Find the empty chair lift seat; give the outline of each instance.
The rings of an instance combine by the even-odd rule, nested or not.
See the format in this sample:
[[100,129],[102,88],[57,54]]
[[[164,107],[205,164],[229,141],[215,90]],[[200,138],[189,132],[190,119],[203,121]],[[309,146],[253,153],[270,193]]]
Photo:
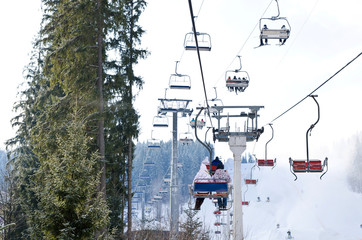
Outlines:
[[274,165],[274,160],[270,159],[265,160],[263,159],[258,159],[258,166],[269,166],[273,167]]
[[257,180],[255,179],[245,179],[245,184],[256,184],[257,182]]
[[323,170],[322,164],[320,160],[310,160],[309,163],[309,171],[314,172],[322,172]]
[[310,160],[309,163],[309,170],[307,161],[301,160],[294,160],[293,163],[293,171],[296,172],[322,172],[323,170],[322,164],[320,160]]

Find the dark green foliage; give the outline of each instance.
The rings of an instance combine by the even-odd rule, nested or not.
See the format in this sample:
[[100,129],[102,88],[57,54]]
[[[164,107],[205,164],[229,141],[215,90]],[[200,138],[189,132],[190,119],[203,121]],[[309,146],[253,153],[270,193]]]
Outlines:
[[58,147],[52,155],[42,164],[35,177],[38,185],[34,187],[37,197],[40,201],[41,210],[36,213],[41,224],[41,228],[44,234],[44,239],[90,239],[94,234],[95,230],[100,229],[106,225],[108,220],[108,212],[106,204],[103,197],[97,190],[97,186],[99,182],[99,174],[97,174],[95,166],[98,158],[98,154],[89,152],[90,137],[87,136],[84,124],[75,115],[64,128],[64,133],[60,136],[55,137]]
[[35,127],[41,112],[35,107],[37,99],[41,99],[40,94],[44,88],[40,83],[42,76],[42,63],[41,58],[43,54],[38,41],[34,45],[34,50],[30,63],[26,69],[27,88],[20,92],[22,100],[15,104],[14,110],[20,113],[16,117],[12,119],[12,123],[13,127],[17,127],[17,132],[15,137],[7,141],[7,148],[12,150],[9,154],[8,172],[9,176],[7,180],[9,184],[8,193],[9,191],[9,201],[12,206],[5,210],[12,212],[11,216],[5,223],[9,223],[16,222],[15,226],[10,227],[4,239],[41,239],[42,235],[38,225],[35,220],[34,211],[38,209],[38,201],[32,188],[35,185],[31,178],[36,172],[40,165],[38,158],[34,152],[34,148],[32,142],[31,133]]
[[184,211],[186,215],[186,218],[184,222],[180,224],[181,231],[179,240],[191,240],[196,239],[201,240],[205,240],[209,239],[209,235],[207,231],[204,231],[204,229],[202,229],[202,225],[203,225],[199,218],[196,217],[197,211],[191,210],[188,210],[190,209]]
[[[146,5],[144,1],[135,2],[126,0],[102,1],[80,0],[75,1],[67,0],[63,1],[43,0],[43,21],[39,36],[34,45],[35,51],[32,60],[27,68],[27,85],[21,94],[22,99],[14,108],[21,113],[13,119],[13,124],[18,130],[15,137],[6,143],[11,151],[11,178],[14,183],[11,194],[16,212],[8,221],[15,220],[18,224],[10,229],[11,239],[90,239],[98,228],[107,226],[118,239],[123,236],[123,214],[128,195],[127,183],[132,177],[126,170],[131,169],[134,148],[133,139],[138,137],[138,114],[133,107],[132,86],[142,87],[142,78],[133,74],[133,65],[148,54],[145,50],[137,49],[143,30],[136,24]],[[107,199],[110,212],[108,219],[108,211],[96,190],[100,167],[105,163],[107,171]],[[104,120],[105,138],[105,162],[99,157],[99,129],[103,129],[99,123]],[[121,54],[114,58],[107,57],[109,52],[116,52]],[[99,110],[100,104],[104,104],[104,111]],[[99,78],[103,88],[96,84]],[[104,44],[100,45],[98,35]],[[97,53],[101,48],[101,58]],[[101,102],[100,94],[104,96]]]

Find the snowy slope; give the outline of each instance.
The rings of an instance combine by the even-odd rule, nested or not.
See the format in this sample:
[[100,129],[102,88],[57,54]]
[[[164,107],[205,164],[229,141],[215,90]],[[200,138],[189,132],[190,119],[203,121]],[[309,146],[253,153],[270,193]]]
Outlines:
[[[338,169],[332,169],[325,175],[323,180],[319,180],[319,174],[298,174],[298,181],[295,181],[287,166],[279,164],[272,170],[269,168],[253,169],[253,178],[259,179],[256,186],[243,186],[242,190],[246,201],[250,201],[250,206],[243,207],[244,219],[244,234],[248,240],[254,239],[259,240],[274,240],[286,239],[288,230],[290,230],[295,240],[299,239],[304,240],[362,240],[362,229],[359,224],[362,224],[362,194],[357,194],[350,191],[343,176]],[[217,229],[214,225],[216,218],[213,214],[215,208],[211,201],[206,200],[197,216],[205,222],[205,226],[213,232]],[[250,178],[251,169],[254,164],[252,163],[242,164],[242,176]],[[230,158],[225,165],[231,176],[233,173],[232,168],[233,162]],[[214,239],[225,239],[220,235],[214,235]],[[270,197],[270,202],[266,202],[266,197]],[[262,201],[257,202],[258,195]],[[226,223],[226,217],[222,220]]]

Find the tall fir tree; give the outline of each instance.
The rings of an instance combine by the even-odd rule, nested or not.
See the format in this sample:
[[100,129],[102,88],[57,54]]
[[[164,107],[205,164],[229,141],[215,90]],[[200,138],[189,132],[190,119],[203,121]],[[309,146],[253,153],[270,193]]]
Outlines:
[[[115,75],[109,74],[105,86],[106,89],[111,90],[108,95],[108,101],[109,111],[106,112],[110,117],[106,129],[109,134],[106,134],[107,138],[118,139],[115,141],[106,141],[108,148],[116,151],[107,151],[107,161],[109,168],[107,180],[112,183],[107,186],[107,195],[109,200],[114,202],[109,204],[112,208],[111,226],[117,228],[120,237],[122,235],[124,226],[122,222],[119,218],[123,218],[124,208],[127,202],[128,209],[127,214],[128,238],[131,238],[132,218],[131,214],[132,184],[132,170],[134,147],[133,139],[138,137],[138,122],[139,116],[133,106],[134,97],[133,90],[134,87],[142,88],[143,80],[134,74],[134,65],[138,63],[138,60],[147,57],[147,51],[137,48],[141,37],[144,31],[137,23],[142,12],[146,6],[146,1],[119,0],[115,1],[111,10],[114,21],[120,25],[113,25],[112,31],[113,35],[107,45],[119,51],[120,57],[108,62],[110,67],[114,69]],[[122,198],[118,199],[118,192],[122,192]],[[125,143],[126,144],[113,145],[117,142]],[[122,171],[120,176],[117,169]],[[121,10],[122,14],[115,14]]]
[[[138,136],[138,115],[133,106],[134,97],[132,91],[133,86],[142,87],[141,78],[134,76],[133,65],[137,63],[138,59],[146,56],[146,51],[135,48],[143,32],[136,24],[145,5],[144,1],[135,2],[123,0],[103,1],[79,0],[75,1],[67,0],[63,1],[43,0],[44,10],[41,37],[37,43],[39,48],[37,71],[29,66],[29,86],[23,93],[24,100],[16,107],[22,111],[14,120],[14,125],[18,126],[17,136],[7,142],[9,147],[16,146],[12,154],[14,178],[19,189],[14,196],[18,201],[20,210],[18,215],[24,223],[19,235],[16,239],[51,239],[55,238],[70,239],[75,236],[80,239],[92,236],[107,235],[107,220],[93,215],[92,226],[86,224],[79,227],[81,220],[74,217],[77,222],[66,222],[69,215],[76,216],[80,207],[67,206],[67,197],[72,198],[74,192],[66,189],[68,179],[59,178],[53,179],[51,174],[60,176],[77,158],[93,162],[97,159],[97,164],[83,168],[77,177],[71,178],[75,185],[81,186],[84,178],[92,176],[99,181],[97,194],[88,189],[82,199],[86,199],[86,195],[92,192],[92,202],[100,204],[97,212],[107,212],[99,198],[107,199],[110,212],[110,229],[122,238],[124,223],[123,209],[131,198],[131,172],[134,147],[132,140]],[[116,51],[122,55],[117,60],[107,60],[107,53],[111,51]],[[69,126],[78,126],[76,135],[71,135]],[[84,146],[74,145],[75,139],[86,142]],[[78,228],[83,229],[78,237],[73,230]],[[48,195],[46,190],[52,191],[58,188],[62,189]],[[79,149],[79,154],[71,146]],[[75,119],[74,112],[79,113]],[[70,156],[65,154],[74,151]],[[125,186],[128,180],[129,189]],[[58,208],[58,214],[53,212]],[[61,221],[63,226],[57,226]],[[80,127],[79,118],[82,123]],[[96,152],[98,157],[94,158]]]
[[89,152],[91,138],[87,135],[84,120],[80,118],[82,114],[76,110],[73,114],[69,114],[68,121],[64,122],[64,132],[56,136],[57,148],[40,167],[35,176],[38,185],[34,186],[37,197],[40,201],[41,210],[36,212],[41,225],[41,229],[45,239],[90,239],[95,237],[95,232],[105,227],[108,221],[108,209],[103,195],[96,191],[99,183],[100,173],[95,166],[98,162],[99,156],[96,152]]

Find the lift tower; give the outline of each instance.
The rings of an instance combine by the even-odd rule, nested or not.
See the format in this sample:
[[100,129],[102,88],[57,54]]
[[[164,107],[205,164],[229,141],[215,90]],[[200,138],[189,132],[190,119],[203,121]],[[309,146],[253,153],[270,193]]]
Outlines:
[[177,125],[178,113],[181,113],[181,117],[185,117],[192,114],[192,110],[188,109],[188,105],[193,100],[179,99],[174,99],[161,98],[157,99],[161,102],[161,104],[158,110],[158,114],[165,115],[168,113],[172,113],[172,119],[173,124],[172,135],[172,146],[171,169],[170,195],[170,209],[171,213],[170,226],[170,239],[177,239],[178,232],[179,210],[179,191],[177,173],[177,157],[177,141],[178,131]]
[[[242,203],[242,191],[241,168],[241,157],[246,148],[246,142],[250,142],[258,139],[263,130],[258,128],[257,119],[258,121],[258,111],[264,106],[212,106],[210,112],[214,113],[212,117],[217,119],[217,128],[213,130],[214,141],[218,140],[220,142],[228,142],[230,149],[233,153],[234,161],[234,170],[233,183],[234,187],[233,200],[233,239],[238,240],[244,239],[243,232]],[[229,122],[230,118],[245,118],[244,125],[244,129],[242,132],[239,127],[233,131],[230,130],[230,124]],[[222,115],[221,113],[225,112],[224,109],[241,109],[246,110],[233,115],[232,114]],[[221,119],[226,118],[226,126],[221,126]]]

